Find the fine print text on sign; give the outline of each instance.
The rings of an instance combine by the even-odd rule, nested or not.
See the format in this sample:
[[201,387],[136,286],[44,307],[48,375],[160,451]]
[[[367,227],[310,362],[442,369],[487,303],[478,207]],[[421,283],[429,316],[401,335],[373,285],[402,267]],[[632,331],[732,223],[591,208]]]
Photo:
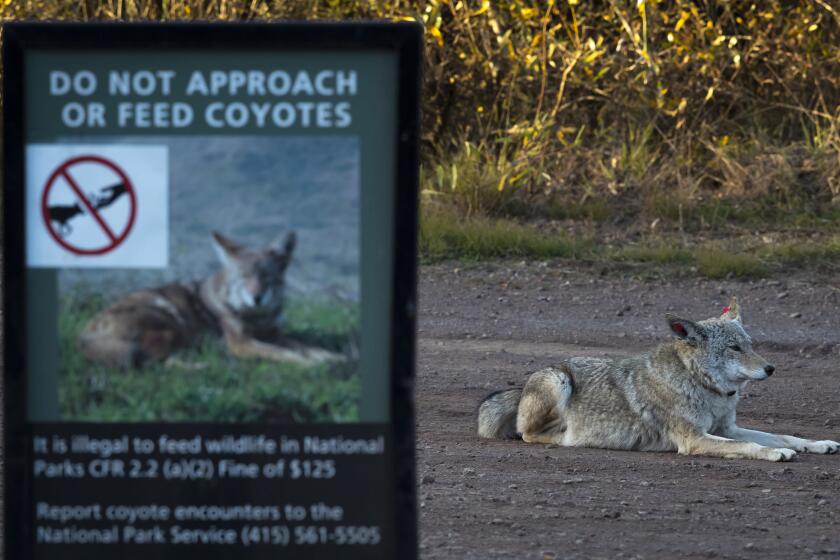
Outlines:
[[[130,435],[119,430],[98,428],[69,432],[57,426],[52,430],[40,430],[33,438],[33,476],[38,482],[35,499],[35,540],[40,545],[94,545],[108,547],[127,545],[155,551],[167,546],[208,544],[221,547],[276,550],[285,557],[303,557],[315,550],[332,550],[344,557],[364,557],[388,541],[391,520],[369,514],[361,504],[382,499],[382,457],[389,445],[384,435],[374,435],[361,427],[343,430],[340,436],[334,428],[313,428],[297,435],[294,431],[198,430],[175,425],[163,435],[135,428]],[[143,498],[115,502],[107,491],[115,484],[130,484],[141,490]],[[226,491],[212,498],[199,490],[223,486]],[[183,489],[178,497],[164,490],[172,483]],[[254,494],[252,485],[258,485],[263,491]]]
[[168,260],[168,155],[166,146],[52,145],[29,145],[26,152],[27,254],[27,265],[34,267],[68,267],[91,268],[118,267],[166,267]]

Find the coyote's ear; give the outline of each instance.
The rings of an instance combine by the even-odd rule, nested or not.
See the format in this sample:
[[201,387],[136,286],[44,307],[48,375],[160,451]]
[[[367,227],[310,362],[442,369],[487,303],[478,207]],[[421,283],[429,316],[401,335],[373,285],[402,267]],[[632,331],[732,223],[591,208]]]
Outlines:
[[238,255],[242,248],[239,244],[223,236],[219,233],[213,230],[211,234],[214,248],[219,258],[223,265],[228,266],[232,263],[232,259]]
[[269,248],[272,252],[286,256],[287,258],[290,257],[296,246],[296,233],[292,231],[284,235],[279,236],[270,243]]
[[740,307],[738,303],[737,299],[734,295],[727,306],[723,308],[722,313],[720,319],[725,319],[734,321],[741,322],[741,318]]
[[706,339],[706,334],[704,328],[698,323],[685,319],[683,319],[671,314],[666,314],[666,319],[672,332],[680,338],[689,342],[690,344],[695,345]]

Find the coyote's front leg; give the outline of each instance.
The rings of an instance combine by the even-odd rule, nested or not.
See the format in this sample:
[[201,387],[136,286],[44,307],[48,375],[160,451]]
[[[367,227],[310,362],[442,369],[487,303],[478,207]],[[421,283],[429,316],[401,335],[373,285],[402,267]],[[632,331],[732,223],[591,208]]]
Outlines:
[[289,363],[307,366],[323,363],[340,361],[343,356],[322,349],[307,347],[297,343],[290,343],[287,347],[263,341],[240,334],[226,331],[225,336],[226,344],[231,353],[238,357],[247,358],[263,358],[282,363]]
[[312,361],[317,363],[324,362],[341,362],[347,360],[344,355],[317,347],[309,346],[297,341],[287,339],[283,339],[279,344],[283,348],[293,352],[297,352]]
[[781,448],[789,448],[799,452],[805,452],[823,454],[836,454],[840,448],[840,443],[829,440],[810,440],[788,435],[775,434],[742,428],[732,424],[723,429],[720,435],[738,441],[755,443],[762,446]]
[[796,451],[788,448],[781,448],[767,447],[751,442],[738,441],[709,434],[695,433],[675,438],[679,453],[686,455],[699,455],[725,458],[746,459],[755,459],[773,461],[788,461],[796,456]]

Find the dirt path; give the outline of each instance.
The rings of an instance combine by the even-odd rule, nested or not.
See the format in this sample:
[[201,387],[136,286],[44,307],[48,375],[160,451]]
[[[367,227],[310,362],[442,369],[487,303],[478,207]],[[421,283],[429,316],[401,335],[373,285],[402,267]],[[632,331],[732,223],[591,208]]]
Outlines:
[[666,337],[662,315],[667,311],[702,319],[717,313],[732,293],[739,295],[747,328],[757,343],[757,349],[776,364],[779,372],[767,382],[751,385],[739,407],[740,423],[748,427],[840,440],[840,278],[807,276],[751,282],[723,281],[671,277],[642,280],[629,273],[572,269],[562,265],[519,264],[459,265],[450,263],[422,269],[418,384],[418,461],[421,555],[428,558],[840,558],[840,456],[800,455],[794,463],[775,463],[682,457],[678,455],[556,448],[512,442],[481,441],[475,435],[474,412],[478,400],[491,390],[523,383],[524,375],[564,354],[624,355],[647,348]]

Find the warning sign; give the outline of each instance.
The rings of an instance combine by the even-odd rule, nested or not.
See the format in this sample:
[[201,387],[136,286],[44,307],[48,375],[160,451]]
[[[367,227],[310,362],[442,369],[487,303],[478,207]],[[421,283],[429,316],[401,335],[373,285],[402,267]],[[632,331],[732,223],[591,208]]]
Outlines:
[[145,267],[154,268],[167,266],[168,232],[168,165],[167,148],[160,146],[66,145],[29,145],[27,150],[27,258],[29,267]]
[[[136,197],[130,180],[116,164],[100,156],[87,155],[72,158],[61,164],[52,174],[45,185],[42,197],[42,212],[48,231],[58,243],[72,253],[82,255],[98,255],[107,253],[117,248],[128,235],[136,217]],[[85,217],[89,217],[95,221],[107,239],[99,247],[83,247],[75,245],[72,239],[72,221],[78,221]],[[73,173],[85,165],[101,167],[96,174],[114,175],[110,185],[87,194],[73,177]],[[53,199],[63,198],[55,193],[59,191],[62,180],[70,187],[78,200],[71,205],[63,204]],[[118,217],[121,224],[107,223],[115,219],[115,212],[108,212],[108,218],[105,217],[105,210],[113,206],[123,196],[127,201],[128,210]]]

